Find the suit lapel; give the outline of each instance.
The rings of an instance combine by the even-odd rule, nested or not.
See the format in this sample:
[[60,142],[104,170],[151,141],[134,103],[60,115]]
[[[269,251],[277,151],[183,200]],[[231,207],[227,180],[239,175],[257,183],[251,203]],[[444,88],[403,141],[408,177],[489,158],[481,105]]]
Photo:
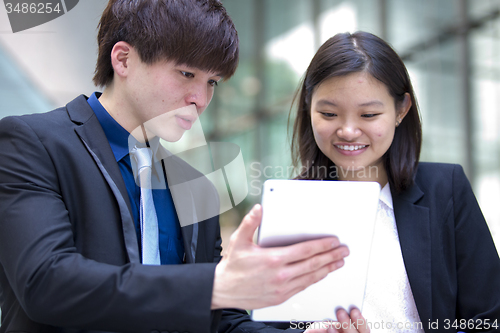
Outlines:
[[91,155],[112,191],[117,201],[120,212],[124,238],[129,261],[133,263],[140,263],[137,239],[134,224],[132,217],[130,204],[126,187],[110,146],[103,130],[91,107],[87,103],[86,98],[82,95],[67,105],[67,109],[71,120],[79,126],[75,128],[75,131],[80,138]]
[[425,326],[428,321],[432,319],[431,277],[431,245],[430,224],[429,209],[416,203],[425,195],[415,183],[411,188],[399,195],[392,193],[394,206],[394,211],[400,242],[403,257],[409,281],[421,321]]
[[[70,119],[79,126],[74,129],[93,158],[114,194],[119,206],[125,243],[130,262],[140,263],[136,232],[131,213],[131,209],[125,184],[105,134],[96,116],[83,95],[66,105]],[[183,166],[178,159],[160,146],[159,159],[162,159],[163,168],[168,182],[174,185],[175,189],[170,188],[175,207],[180,220],[187,263],[194,263],[196,259],[199,229],[197,216],[189,178],[184,175]]]

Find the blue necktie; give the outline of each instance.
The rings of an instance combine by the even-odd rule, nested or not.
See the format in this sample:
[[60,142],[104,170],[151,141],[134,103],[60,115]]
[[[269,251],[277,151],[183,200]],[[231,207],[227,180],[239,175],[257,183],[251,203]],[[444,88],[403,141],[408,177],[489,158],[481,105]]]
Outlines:
[[140,199],[140,221],[142,252],[142,263],[146,265],[160,265],[159,239],[158,228],[158,222],[152,194],[151,178],[152,170],[152,152],[150,148],[142,148],[134,147],[130,153],[137,163],[137,170],[141,192]]

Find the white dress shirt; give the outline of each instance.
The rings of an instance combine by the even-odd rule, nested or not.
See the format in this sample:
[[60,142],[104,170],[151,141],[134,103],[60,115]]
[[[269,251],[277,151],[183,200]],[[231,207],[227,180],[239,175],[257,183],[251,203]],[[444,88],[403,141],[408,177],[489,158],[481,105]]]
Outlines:
[[408,279],[403,260],[393,208],[393,204],[389,184],[386,184],[381,191],[370,256],[368,269],[367,282],[363,304],[362,314],[366,319],[372,332],[424,332],[421,326],[427,323],[420,324],[420,320]]

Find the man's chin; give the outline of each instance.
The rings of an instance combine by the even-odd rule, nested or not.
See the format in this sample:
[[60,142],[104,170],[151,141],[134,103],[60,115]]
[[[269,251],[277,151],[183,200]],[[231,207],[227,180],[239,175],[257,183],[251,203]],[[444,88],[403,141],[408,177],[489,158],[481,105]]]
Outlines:
[[167,142],[174,143],[179,141],[183,136],[186,131],[186,130],[180,128],[176,128],[176,129],[157,131],[159,132],[153,134],[163,140]]

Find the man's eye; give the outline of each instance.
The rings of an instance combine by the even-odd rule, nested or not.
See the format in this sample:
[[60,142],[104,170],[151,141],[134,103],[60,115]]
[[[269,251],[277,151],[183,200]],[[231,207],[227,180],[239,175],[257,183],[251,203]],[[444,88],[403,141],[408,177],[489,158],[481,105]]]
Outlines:
[[208,82],[210,86],[218,86],[218,82],[215,80],[209,80]]
[[192,78],[194,77],[194,74],[189,72],[183,71],[181,71],[181,74],[187,77]]

